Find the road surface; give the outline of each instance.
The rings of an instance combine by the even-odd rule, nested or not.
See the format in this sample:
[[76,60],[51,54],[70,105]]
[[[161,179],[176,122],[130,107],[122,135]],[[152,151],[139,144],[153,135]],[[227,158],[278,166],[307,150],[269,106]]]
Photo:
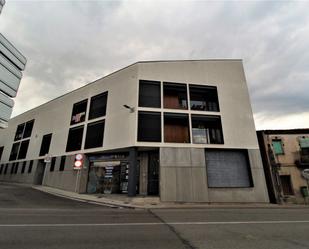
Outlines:
[[157,249],[166,248],[170,249],[193,248],[223,249],[309,249],[309,208],[270,208],[188,209],[167,209],[139,210],[119,208],[114,208],[79,202],[54,196],[23,186],[0,183],[0,249],[57,249],[61,248],[70,249],[113,249],[129,248],[144,249]]

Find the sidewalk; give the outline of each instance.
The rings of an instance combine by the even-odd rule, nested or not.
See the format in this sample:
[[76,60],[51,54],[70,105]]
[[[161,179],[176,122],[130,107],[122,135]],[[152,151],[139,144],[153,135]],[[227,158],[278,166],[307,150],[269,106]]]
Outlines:
[[79,201],[90,203],[118,208],[120,207],[125,208],[141,209],[174,208],[240,208],[309,208],[309,206],[301,205],[281,205],[273,204],[251,203],[225,204],[227,203],[187,203],[164,202],[160,202],[159,197],[140,196],[134,197],[127,197],[126,195],[106,194],[80,194],[73,192],[58,189],[45,186],[31,186],[35,189],[43,192],[62,197]]

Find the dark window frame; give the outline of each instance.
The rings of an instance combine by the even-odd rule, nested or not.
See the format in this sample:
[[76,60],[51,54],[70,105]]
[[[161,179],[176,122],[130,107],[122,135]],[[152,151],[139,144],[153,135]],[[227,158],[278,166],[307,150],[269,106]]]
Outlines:
[[25,159],[27,156],[28,151],[30,143],[30,139],[26,139],[28,140],[24,140],[20,142],[19,150],[17,159],[19,160],[21,159]]
[[[71,114],[70,125],[74,125],[79,124],[85,122],[87,114],[88,100],[89,99],[86,99],[82,100],[73,104],[72,110]],[[84,114],[79,117],[76,115],[80,115],[78,114]],[[72,121],[75,119],[80,120],[78,121]],[[79,110],[80,109],[82,110]]]
[[22,139],[23,137],[23,135],[25,127],[25,123],[22,123],[17,126],[14,138],[14,141],[18,141]]
[[[84,125],[80,125],[80,126],[73,127],[69,129],[68,135],[67,139],[66,152],[78,151],[82,149],[82,142],[84,130]],[[81,130],[81,134],[77,134],[80,135],[81,135],[80,140],[79,142],[78,140],[78,145],[74,147],[75,146],[71,144],[75,141],[71,141],[76,135],[76,133],[74,137],[73,135],[72,135],[74,131],[78,131],[76,130]]]
[[[88,120],[91,120],[103,117],[107,116],[106,115],[108,98],[108,91],[106,91],[91,97],[90,102],[90,106],[88,116]],[[100,100],[102,101],[103,105],[96,105],[99,98],[99,101],[102,97],[104,101]],[[101,110],[99,113],[98,110]]]
[[[218,94],[218,90],[216,86],[201,85],[189,84],[189,92],[190,100],[189,107],[190,105],[190,110],[195,111],[218,112],[220,112],[220,108]],[[195,106],[193,103],[193,101],[198,102],[203,103]],[[192,100],[194,99],[200,99],[198,100]]]
[[4,175],[8,174],[7,173],[8,167],[9,167],[9,163],[6,163],[5,166],[4,171]]
[[145,80],[139,80],[139,99],[138,106],[140,107],[157,108],[161,108],[161,82],[159,81]]
[[35,161],[31,160],[30,160],[28,168],[28,171],[26,172],[31,173],[33,165],[33,162]]
[[33,119],[25,123],[25,126],[23,134],[23,139],[31,137],[32,133],[32,132],[34,125],[35,120]]
[[41,144],[39,155],[40,156],[44,156],[49,153],[49,151],[52,139],[52,133],[47,134],[43,135],[42,139]]
[[61,159],[59,167],[59,171],[64,171],[65,168],[66,156],[61,156]]
[[52,157],[51,159],[50,166],[50,172],[53,172],[55,168],[56,162],[56,157]]
[[[103,147],[104,134],[105,126],[105,119],[97,121],[90,123],[88,123],[87,126],[85,142],[84,149],[88,149],[95,148]],[[96,126],[100,128],[100,130],[97,130],[95,138],[93,138],[91,131],[92,128]],[[98,126],[103,126],[101,127]]]
[[[138,114],[137,136],[137,142],[153,142],[157,143],[158,142],[160,143],[162,140],[162,125],[161,121],[162,117],[161,116],[161,112],[139,111]],[[151,120],[148,120],[144,118],[148,116],[152,116],[152,121],[151,124],[146,123],[147,120],[149,123]],[[154,123],[154,122],[158,122],[158,128]],[[154,132],[154,127],[156,128]],[[155,135],[153,137],[153,134],[157,134]],[[155,120],[153,119],[158,119],[159,120]],[[146,126],[142,126],[145,125],[146,124]]]
[[[207,115],[195,114],[191,114],[191,119],[192,139],[192,143],[195,144],[224,144],[224,136],[223,132],[221,116],[217,115]],[[204,132],[207,134],[205,134],[206,138],[205,139],[209,142],[203,143],[205,142],[198,142],[194,141],[195,137],[194,130],[192,129],[200,129],[195,127],[195,123],[201,123],[200,126],[204,126],[205,131],[205,129],[209,130]],[[205,121],[208,119],[208,124],[206,127],[207,121]],[[217,126],[219,127],[214,127]]]
[[[21,142],[17,142],[13,143],[11,150],[10,157],[9,156],[9,161],[13,161],[17,159],[19,152]],[[15,151],[13,151],[14,147],[16,150],[16,154]],[[16,148],[17,146],[17,150]]]
[[26,173],[25,172],[26,165],[27,161],[24,161],[22,165],[21,175],[22,174]]
[[1,161],[4,150],[4,146],[0,146],[0,161]]

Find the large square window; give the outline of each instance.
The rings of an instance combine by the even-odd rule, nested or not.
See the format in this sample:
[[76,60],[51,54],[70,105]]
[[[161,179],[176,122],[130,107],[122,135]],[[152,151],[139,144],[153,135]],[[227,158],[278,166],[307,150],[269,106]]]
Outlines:
[[20,142],[16,142],[18,143],[14,143],[12,147],[9,159],[10,161],[18,159],[17,158],[20,144]]
[[190,143],[189,122],[188,115],[186,114],[170,113],[164,113],[164,142],[179,143]]
[[72,125],[80,123],[85,121],[86,116],[87,104],[88,100],[86,99],[84,100],[74,104],[73,106],[71,118],[70,124]]
[[193,115],[191,116],[192,120],[192,131],[193,143],[200,144],[222,144],[224,143],[222,130],[221,120],[220,116],[215,116],[197,115]]
[[175,109],[188,109],[187,100],[187,87],[185,84],[171,83],[164,82],[163,84],[164,102],[164,108]]
[[101,120],[101,121],[90,123],[87,125],[87,129],[85,145],[85,149],[100,147],[102,147],[103,143],[104,129],[104,120]]
[[22,140],[20,147],[18,155],[18,159],[25,159],[27,154],[28,149],[30,140],[24,140],[23,142]]
[[144,112],[140,111],[139,113],[138,111],[138,141],[143,142],[161,142],[161,113],[157,112]]
[[160,108],[161,106],[161,91],[160,82],[156,81],[140,80],[139,83],[139,106],[141,107],[145,107]]
[[71,128],[69,131],[67,143],[66,150],[66,152],[75,151],[80,150],[82,145],[82,141],[84,126],[79,126],[77,127]]
[[191,85],[189,86],[190,94],[190,106],[191,110],[206,111],[212,111],[219,112],[219,107],[217,89],[216,87],[210,86]]
[[93,119],[105,116],[106,114],[106,109],[108,93],[106,92],[105,92],[98,95],[92,97],[91,100],[89,115],[89,119]]
[[47,134],[43,136],[40,150],[39,156],[43,156],[49,153],[50,143],[51,145],[52,134]]

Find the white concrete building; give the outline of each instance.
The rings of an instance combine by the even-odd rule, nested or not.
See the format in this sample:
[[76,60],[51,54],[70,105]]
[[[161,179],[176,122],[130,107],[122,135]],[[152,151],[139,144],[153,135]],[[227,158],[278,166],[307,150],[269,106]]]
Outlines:
[[[268,202],[268,197],[245,76],[241,60],[194,60],[190,61],[168,61],[138,62],[15,117],[9,121],[9,128],[0,131],[0,146],[3,152],[1,157],[0,180],[34,183],[72,191],[82,192],[127,193],[131,196],[138,195],[158,195],[162,201],[209,202]],[[83,170],[73,170],[75,155],[79,153],[84,155]],[[50,154],[52,158],[50,163],[44,163],[45,154]]]

